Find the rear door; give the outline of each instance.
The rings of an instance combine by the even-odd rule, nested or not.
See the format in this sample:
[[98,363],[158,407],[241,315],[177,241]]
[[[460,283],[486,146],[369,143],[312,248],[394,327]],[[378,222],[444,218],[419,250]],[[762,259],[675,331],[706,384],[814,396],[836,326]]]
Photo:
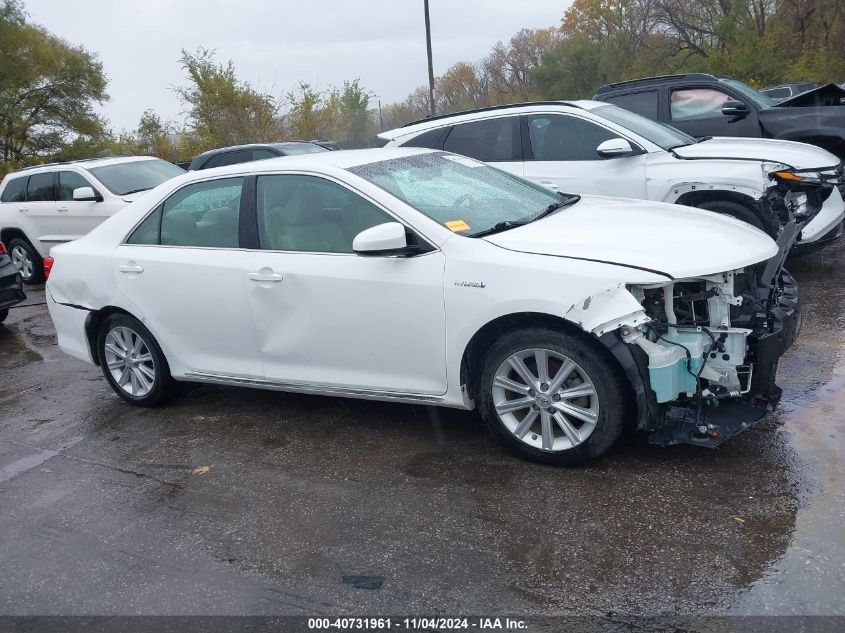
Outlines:
[[621,138],[619,134],[594,122],[571,114],[555,113],[523,115],[523,136],[528,142],[524,171],[525,177],[545,186],[565,192],[644,198],[646,194],[645,169],[645,154],[614,158],[602,158],[595,149],[603,142],[615,138]]
[[174,192],[134,230],[125,242],[114,251],[111,262],[114,276],[123,295],[135,306],[133,311],[151,330],[169,358],[176,359],[182,367],[170,368],[180,372],[207,377],[261,378],[261,368],[244,281],[244,250],[240,249],[239,236],[243,177],[228,177],[189,184]]
[[[743,137],[759,137],[761,134],[755,106],[746,99],[741,98],[728,91],[710,86],[675,88],[669,90],[669,124],[695,137],[714,136]],[[748,106],[749,114],[741,118],[721,114],[722,105],[729,100],[740,101]]]
[[68,240],[68,229],[64,213],[58,211],[56,200],[56,172],[51,171],[31,174],[27,183],[26,202],[19,206],[19,213],[26,218],[25,223],[33,233],[27,237],[40,241],[44,249],[48,251],[51,246]]

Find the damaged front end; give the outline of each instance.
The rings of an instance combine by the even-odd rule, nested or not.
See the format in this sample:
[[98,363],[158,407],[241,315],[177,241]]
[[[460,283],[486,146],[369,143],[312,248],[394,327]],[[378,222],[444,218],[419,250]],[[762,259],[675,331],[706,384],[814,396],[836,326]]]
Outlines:
[[777,405],[782,391],[774,382],[779,359],[791,344],[800,327],[801,317],[797,285],[782,264],[798,233],[798,225],[789,223],[778,239],[779,253],[771,259],[737,270],[687,279],[644,285],[628,285],[627,292],[643,310],[592,329],[620,361],[633,384],[639,410],[638,429],[651,432],[650,441],[662,445],[685,443],[714,447],[760,420]]

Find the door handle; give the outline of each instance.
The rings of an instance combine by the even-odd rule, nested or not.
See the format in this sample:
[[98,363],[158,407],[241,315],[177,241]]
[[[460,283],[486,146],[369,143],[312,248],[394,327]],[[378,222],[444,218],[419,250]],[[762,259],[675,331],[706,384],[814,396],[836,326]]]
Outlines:
[[559,186],[555,183],[551,181],[539,181],[540,184],[550,189],[554,190],[558,190]]
[[261,282],[280,282],[283,280],[283,276],[279,274],[274,273],[252,272],[249,275],[249,279],[254,281]]
[[68,208],[66,207],[59,207],[58,209],[57,207],[57,212],[62,213],[66,213],[68,212]]
[[123,273],[134,273],[138,274],[143,272],[144,268],[140,265],[133,263],[129,264],[119,265],[119,271]]
[[29,209],[27,208],[19,208],[19,212],[22,213],[28,213]]

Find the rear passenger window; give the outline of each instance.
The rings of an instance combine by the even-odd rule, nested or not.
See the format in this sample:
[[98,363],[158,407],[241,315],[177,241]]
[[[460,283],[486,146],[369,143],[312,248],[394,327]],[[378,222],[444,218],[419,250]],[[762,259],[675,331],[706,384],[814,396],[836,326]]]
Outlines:
[[61,171],[59,174],[59,194],[58,199],[61,201],[72,201],[74,189],[91,186],[87,180],[76,172],[68,171]]
[[704,119],[722,118],[721,108],[730,98],[727,94],[718,90],[706,88],[687,89],[673,90],[671,95],[670,108],[672,121],[688,121]]
[[498,118],[460,124],[454,126],[445,141],[443,149],[447,151],[468,156],[484,162],[511,161],[520,161],[521,157],[517,150],[518,144],[517,117],[502,117]]
[[239,209],[243,179],[239,177],[203,182],[189,185],[172,194],[163,204],[160,236],[161,245],[227,248],[238,248]]
[[597,125],[574,116],[562,115],[530,115],[528,119],[529,136],[534,160],[549,161],[588,161],[601,159],[596,150],[601,143],[612,138],[619,138],[617,134]]
[[431,130],[419,135],[402,144],[405,147],[413,147],[435,149],[442,149],[443,144],[442,139],[444,131],[444,127],[439,129]]
[[159,206],[139,225],[126,241],[127,244],[144,245],[159,245],[159,231],[161,220],[162,210],[162,206]]
[[27,177],[18,177],[8,181],[2,195],[1,202],[21,202],[25,200]]
[[54,201],[53,188],[53,172],[34,174],[30,176],[27,188],[27,201]]
[[607,98],[607,101],[628,110],[654,120],[658,120],[658,92],[654,90]]

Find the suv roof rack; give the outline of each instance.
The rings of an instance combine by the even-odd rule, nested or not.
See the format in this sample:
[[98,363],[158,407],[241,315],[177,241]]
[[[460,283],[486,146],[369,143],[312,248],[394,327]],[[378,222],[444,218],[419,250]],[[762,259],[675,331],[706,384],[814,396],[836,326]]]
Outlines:
[[658,76],[618,82],[604,85],[597,90],[595,94],[602,94],[623,87],[633,87],[664,83],[677,80],[694,80],[716,81],[719,79],[729,77],[705,73],[689,73],[682,74]]
[[569,101],[559,100],[546,100],[544,101],[534,101],[514,103],[491,106],[433,116],[429,116],[403,125],[402,128],[430,121],[434,121],[451,117],[479,112],[493,111],[508,108],[524,106],[549,105],[565,105],[577,108],[581,107]]

